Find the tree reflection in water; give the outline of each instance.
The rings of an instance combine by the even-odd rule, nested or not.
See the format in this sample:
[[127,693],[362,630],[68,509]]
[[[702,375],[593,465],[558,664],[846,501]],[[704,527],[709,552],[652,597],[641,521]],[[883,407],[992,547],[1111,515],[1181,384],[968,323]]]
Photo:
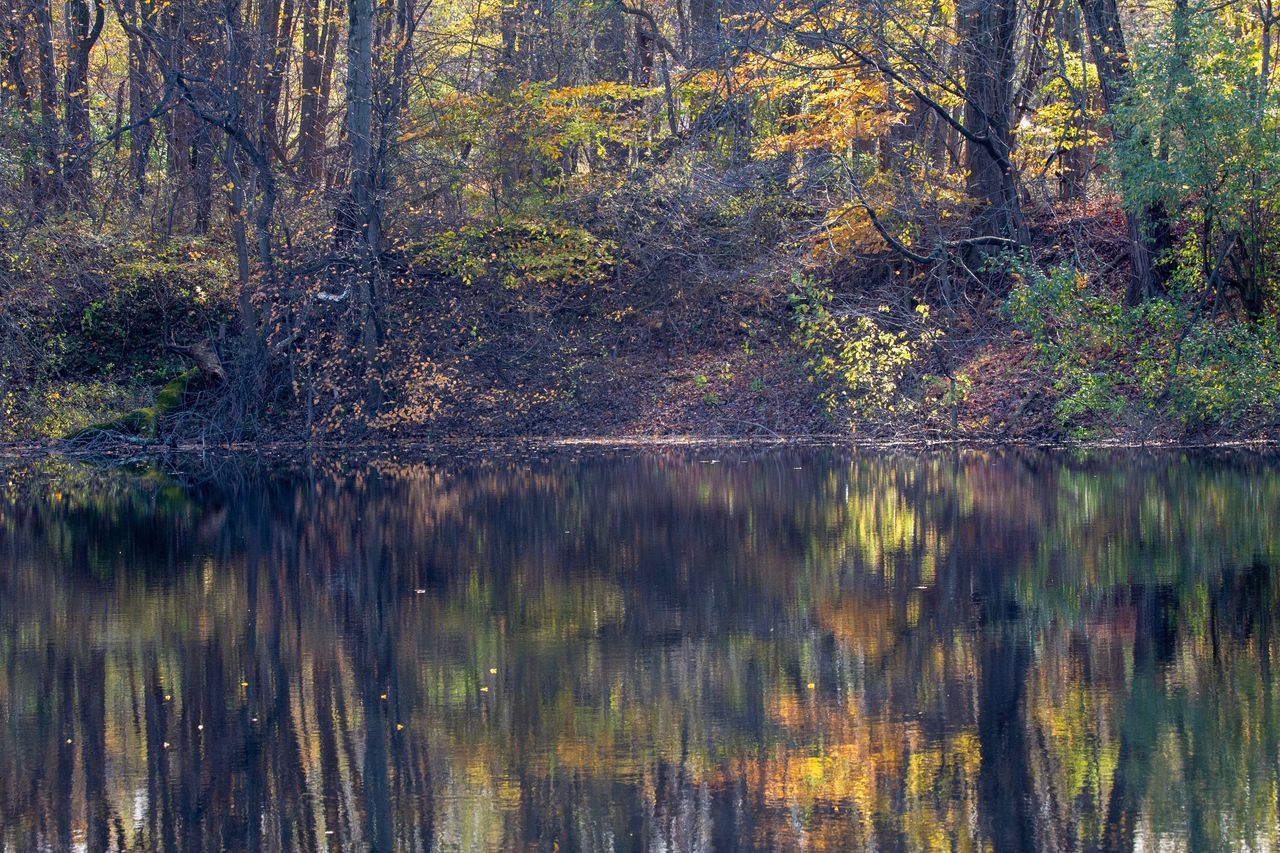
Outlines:
[[812,449],[756,453],[689,451],[491,457],[473,461],[297,465],[281,471],[224,468],[216,485],[186,486],[153,470],[110,472],[58,462],[5,469],[0,507],[0,837],[6,850],[672,849],[1031,848],[1235,847],[1276,845],[1280,730],[1272,674],[1280,481],[1270,463],[1251,458],[1193,459],[1167,456],[869,455]]

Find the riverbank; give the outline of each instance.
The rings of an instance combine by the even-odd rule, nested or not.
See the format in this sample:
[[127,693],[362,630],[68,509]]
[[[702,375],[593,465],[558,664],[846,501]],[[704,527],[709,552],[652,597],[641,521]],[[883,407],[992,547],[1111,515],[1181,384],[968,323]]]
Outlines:
[[[428,406],[408,388],[404,397],[388,401],[386,410],[374,424],[343,425],[341,411],[327,413],[326,423],[304,407],[275,408],[254,435],[224,436],[204,414],[208,393],[192,395],[187,409],[162,424],[155,438],[104,432],[65,443],[58,434],[34,435],[2,445],[10,451],[112,447],[128,451],[197,452],[212,448],[243,450],[348,449],[367,446],[472,445],[489,441],[563,445],[599,443],[624,445],[747,442],[836,442],[879,447],[931,445],[1117,447],[1168,446],[1268,446],[1278,438],[1274,425],[1252,421],[1192,430],[1179,418],[1132,409],[1090,414],[1065,424],[1058,414],[1063,396],[1023,342],[975,346],[955,372],[966,379],[963,395],[948,396],[946,386],[917,377],[907,392],[915,397],[895,411],[857,420],[823,402],[821,388],[806,372],[806,356],[780,320],[766,333],[731,335],[714,347],[638,346],[627,352],[602,354],[567,367],[551,365],[511,372],[469,362],[465,356],[445,368],[452,381],[436,386]],[[148,405],[149,388],[122,388],[105,397],[106,405],[82,405],[73,389],[60,393],[55,385],[49,396],[73,401],[45,422],[65,433],[118,414],[122,405]]]
[[884,254],[793,271],[798,258],[747,246],[738,223],[721,230],[741,243],[739,255],[692,261],[657,278],[647,244],[619,250],[616,230],[539,232],[527,224],[496,234],[436,239],[395,257],[371,357],[348,299],[317,284],[303,313],[264,341],[265,366],[244,369],[244,341],[234,333],[234,290],[201,285],[221,274],[201,251],[176,252],[162,271],[135,279],[137,259],[109,259],[56,289],[34,280],[8,294],[6,305],[22,307],[22,333],[7,341],[10,376],[0,376],[0,442],[41,446],[100,424],[77,438],[83,443],[192,448],[467,442],[501,439],[790,439],[818,436],[853,442],[949,442],[1027,445],[1194,445],[1270,441],[1280,437],[1280,341],[1273,320],[1246,320],[1227,299],[1208,312],[1197,294],[1168,297],[1124,308],[1123,245],[1098,239],[1089,266],[1067,264],[1057,246],[1072,228],[1100,232],[1114,211],[1103,210],[1066,223],[1046,221],[1036,233],[1039,261],[1005,258],[969,288],[901,287],[918,269]]
[[743,437],[685,435],[635,435],[462,439],[318,440],[314,441],[278,440],[216,444],[122,441],[119,437],[104,436],[92,443],[72,443],[60,440],[0,444],[0,460],[19,463],[52,457],[87,460],[117,460],[215,456],[237,457],[254,456],[269,459],[293,460],[318,457],[350,460],[388,458],[413,460],[477,458],[486,459],[515,454],[558,454],[687,450],[761,450],[796,448],[838,448],[850,451],[904,453],[1033,451],[1046,453],[1173,452],[1275,455],[1280,452],[1280,440],[1272,438],[1174,442],[1166,441],[1137,443],[1120,440],[1038,442],[965,439],[863,439],[843,434],[811,434],[805,435]]

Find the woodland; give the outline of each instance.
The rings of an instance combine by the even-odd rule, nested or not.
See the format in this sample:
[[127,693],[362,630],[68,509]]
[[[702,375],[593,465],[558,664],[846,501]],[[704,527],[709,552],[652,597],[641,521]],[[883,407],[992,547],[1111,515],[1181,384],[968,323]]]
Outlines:
[[0,0],[0,442],[78,441],[187,442],[537,435],[841,435],[1009,440],[1211,440],[1269,438],[1280,425],[1280,195],[1280,97],[1274,83],[1280,17],[1271,0],[287,0]]

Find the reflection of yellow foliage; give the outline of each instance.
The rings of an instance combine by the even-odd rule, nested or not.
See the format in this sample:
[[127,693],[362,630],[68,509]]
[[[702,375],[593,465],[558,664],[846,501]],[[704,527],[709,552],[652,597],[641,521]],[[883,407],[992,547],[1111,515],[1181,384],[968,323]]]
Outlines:
[[909,846],[914,849],[941,850],[974,850],[979,846],[971,831],[978,819],[978,800],[977,783],[981,760],[978,738],[974,732],[966,729],[932,744],[922,738],[918,747],[913,750],[906,773],[906,805],[901,824]]
[[[827,832],[864,843],[872,838],[876,826],[897,822],[914,849],[976,849],[977,788],[980,754],[976,733],[964,729],[935,742],[928,739],[915,724],[899,719],[861,718],[856,715],[827,714],[812,708],[813,723],[821,727],[819,739],[803,738],[810,746],[782,747],[761,760],[730,768],[747,779],[749,789],[762,795],[767,806],[785,813],[797,809],[812,815],[812,831],[825,838]],[[777,710],[782,721],[804,714],[794,702],[780,698]]]
[[[1025,686],[1026,759],[1035,807],[1080,850],[1099,847],[1098,825],[1117,773],[1130,696],[1143,698],[1165,783],[1141,794],[1140,816],[1166,838],[1180,826],[1193,773],[1215,793],[1214,838],[1268,840],[1276,825],[1272,690],[1259,656],[1277,654],[1274,636],[1225,632],[1209,643],[1210,560],[1231,566],[1276,550],[1268,509],[1280,501],[1280,483],[1197,469],[1058,471],[1048,497],[1027,487],[1025,469],[978,454],[865,458],[814,476],[812,492],[771,489],[752,466],[670,464],[655,452],[655,464],[634,487],[603,497],[588,476],[513,462],[470,466],[464,478],[442,465],[386,461],[354,471],[336,460],[318,461],[314,478],[298,486],[295,511],[271,519],[287,545],[249,574],[238,549],[212,563],[202,556],[162,584],[142,586],[126,571],[108,572],[68,594],[47,572],[14,569],[11,619],[28,650],[65,640],[72,672],[95,644],[105,648],[103,741],[113,808],[130,848],[147,828],[134,819],[134,793],[148,776],[147,732],[156,722],[146,696],[162,684],[171,723],[199,706],[188,679],[204,677],[193,663],[217,665],[229,675],[228,692],[203,698],[240,707],[242,673],[269,706],[272,689],[290,689],[271,725],[291,727],[306,799],[323,804],[329,771],[342,809],[356,810],[371,722],[364,712],[369,667],[335,607],[344,606],[332,579],[356,577],[370,540],[382,542],[394,608],[395,715],[387,719],[394,785],[408,785],[429,764],[439,837],[464,848],[509,849],[528,811],[567,801],[576,818],[610,820],[587,796],[628,790],[651,814],[668,816],[730,788],[759,813],[759,831],[775,848],[850,849],[896,832],[909,849],[973,849],[982,758],[973,722],[982,635],[954,622],[915,583],[953,570],[976,534],[1035,527],[1047,548],[1106,551],[1107,560],[1055,562],[1052,579],[1027,588],[1028,610],[1043,613],[1077,570],[1095,570],[1094,587],[1130,589],[1141,558],[1188,568],[1196,579],[1181,595],[1177,654],[1157,676],[1135,672],[1133,610],[1075,592],[1059,620],[1024,620],[1035,650]],[[735,569],[738,588],[786,617],[785,631],[696,638],[667,648],[600,629],[627,624],[649,543],[667,540],[697,554],[702,529],[683,540],[661,517],[637,527],[632,511],[656,503],[707,518],[744,514],[736,546],[753,557]],[[108,502],[81,484],[49,485],[47,498],[0,502],[0,527],[13,542],[19,516],[34,511],[65,559],[78,541],[66,517]],[[36,679],[45,656],[11,649],[0,687],[18,724],[38,713]],[[565,571],[569,527],[609,542],[609,565]],[[987,543],[1031,584],[1040,551],[1018,542]],[[553,517],[555,534],[538,547],[504,551],[504,524],[536,530]],[[419,596],[413,591],[424,556],[448,559],[447,588]],[[42,766],[43,754],[19,753],[0,763],[10,790]],[[837,683],[811,667],[815,637],[834,639]],[[423,801],[407,794],[397,801],[397,822],[414,820]],[[297,568],[298,610],[273,573]],[[282,639],[247,656],[240,641],[250,632]],[[331,772],[321,757],[324,736],[337,732]],[[740,725],[751,702],[759,702],[759,730]],[[745,689],[748,660],[760,666],[754,694]],[[179,496],[171,523],[194,524]],[[184,773],[189,752],[174,751],[169,760]],[[270,655],[288,678],[274,683]],[[916,610],[920,629],[903,631]],[[507,571],[491,571],[495,553]]]
[[823,631],[836,637],[841,643],[866,655],[873,657],[881,654],[885,646],[892,643],[896,634],[895,626],[896,618],[891,598],[883,598],[869,603],[849,595],[843,595],[834,599],[824,599],[817,607],[815,614],[816,621]]

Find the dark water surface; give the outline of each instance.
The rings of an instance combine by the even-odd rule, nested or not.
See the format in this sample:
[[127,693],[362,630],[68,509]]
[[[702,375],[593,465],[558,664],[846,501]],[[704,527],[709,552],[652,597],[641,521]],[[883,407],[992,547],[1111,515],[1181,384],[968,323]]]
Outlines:
[[1255,457],[856,454],[834,450],[683,450],[391,462],[258,465],[224,463],[213,475],[155,468],[96,468],[60,461],[0,467],[0,849],[252,850],[1275,849],[1280,840],[1280,706],[1273,660],[1280,651],[1280,468]]

